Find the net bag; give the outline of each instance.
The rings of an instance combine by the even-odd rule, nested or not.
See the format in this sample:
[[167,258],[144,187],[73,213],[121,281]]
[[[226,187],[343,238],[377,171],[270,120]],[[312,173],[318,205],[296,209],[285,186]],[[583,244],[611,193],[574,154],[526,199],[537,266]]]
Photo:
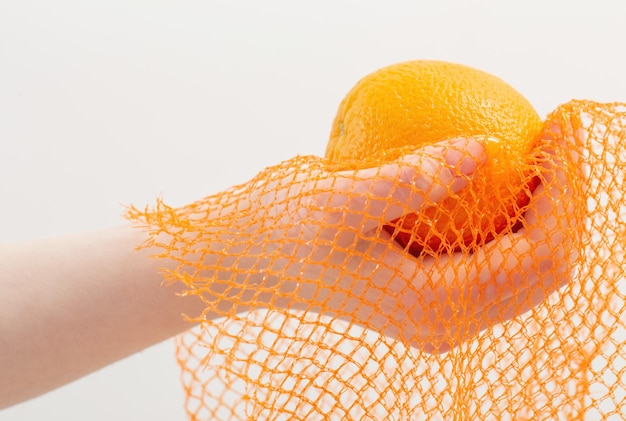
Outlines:
[[[177,209],[159,201],[153,209],[129,208],[128,217],[151,234],[145,246],[154,249],[156,258],[174,260],[179,267],[164,273],[168,282],[184,282],[186,294],[200,297],[207,306],[203,314],[186,316],[199,325],[175,339],[186,399],[185,406],[190,420],[301,420],[334,419],[367,420],[626,420],[625,237],[626,105],[574,101],[558,107],[546,120],[541,138],[525,162],[506,171],[519,171],[524,180],[538,179],[538,188],[527,192],[528,203],[516,208],[507,230],[493,233],[488,225],[472,227],[481,244],[472,248],[448,243],[415,256],[406,252],[383,227],[392,215],[440,205],[442,197],[455,197],[468,184],[488,189],[490,181],[465,173],[463,156],[455,161],[440,159],[456,146],[425,150],[397,162],[357,171],[334,171],[319,157],[298,157],[264,170],[249,182]],[[471,194],[458,204],[476,212]],[[447,174],[451,183],[435,183]]]

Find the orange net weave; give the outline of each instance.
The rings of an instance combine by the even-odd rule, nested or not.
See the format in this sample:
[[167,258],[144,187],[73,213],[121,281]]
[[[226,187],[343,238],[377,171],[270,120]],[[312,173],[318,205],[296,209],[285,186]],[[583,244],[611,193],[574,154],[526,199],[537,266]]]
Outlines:
[[[524,164],[506,169],[541,181],[527,205],[517,208],[509,230],[499,233],[476,232],[476,238],[489,238],[477,249],[450,246],[415,257],[409,254],[382,229],[389,207],[406,206],[406,189],[414,189],[428,207],[436,195],[407,185],[408,163],[374,167],[366,174],[358,171],[332,171],[320,157],[298,157],[265,170],[249,182],[175,210],[160,202],[155,209],[129,211],[130,218],[153,233],[146,246],[160,250],[157,257],[178,261],[178,268],[166,273],[168,281],[185,283],[188,295],[198,296],[207,304],[203,315],[189,315],[200,325],[177,338],[177,358],[181,366],[187,413],[192,420],[303,420],[326,419],[391,420],[472,420],[477,419],[530,420],[626,420],[626,292],[624,251],[626,230],[626,104],[604,104],[575,100],[556,109],[546,120],[542,138]],[[489,188],[476,172],[471,185]],[[471,195],[458,206],[473,207]]]

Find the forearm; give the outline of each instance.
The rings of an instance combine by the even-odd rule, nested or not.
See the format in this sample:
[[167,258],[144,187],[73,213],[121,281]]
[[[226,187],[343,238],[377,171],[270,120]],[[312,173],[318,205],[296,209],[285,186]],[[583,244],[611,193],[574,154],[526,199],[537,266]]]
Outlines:
[[162,275],[159,270],[167,261],[147,258],[152,250],[135,251],[135,247],[144,241],[145,233],[127,226],[102,231],[17,245],[0,246],[0,405],[0,409],[48,391],[174,335],[190,327],[189,323],[183,320],[182,313],[198,316],[204,307],[197,297],[180,297],[175,294],[182,288],[178,285],[166,288],[162,284]]

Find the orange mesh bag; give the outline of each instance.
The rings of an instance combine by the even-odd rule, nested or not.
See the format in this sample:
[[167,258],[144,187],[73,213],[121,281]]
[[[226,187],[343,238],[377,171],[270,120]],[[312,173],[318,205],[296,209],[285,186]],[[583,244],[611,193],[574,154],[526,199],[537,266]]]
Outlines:
[[[415,96],[423,108],[421,122],[402,116],[410,88],[365,78],[341,105],[326,157],[298,157],[265,170],[249,182],[177,209],[160,202],[151,210],[130,209],[129,217],[152,234],[145,246],[155,248],[157,258],[176,260],[178,268],[165,273],[169,282],[184,282],[188,295],[200,297],[207,306],[203,314],[188,316],[200,325],[177,338],[177,358],[181,366],[187,412],[191,420],[313,420],[317,419],[410,420],[617,420],[626,419],[625,251],[626,105],[575,101],[565,104],[537,123],[520,96],[509,106],[500,81],[469,68],[449,75],[447,64],[430,62]],[[402,139],[410,138],[409,128],[426,135],[416,143],[391,144],[389,133],[399,132]],[[453,119],[434,99],[439,95],[458,108]],[[387,114],[375,104],[380,98],[401,105]],[[357,144],[374,133],[373,140],[361,150]],[[423,69],[424,61],[399,65]],[[381,87],[389,96],[369,94]]]

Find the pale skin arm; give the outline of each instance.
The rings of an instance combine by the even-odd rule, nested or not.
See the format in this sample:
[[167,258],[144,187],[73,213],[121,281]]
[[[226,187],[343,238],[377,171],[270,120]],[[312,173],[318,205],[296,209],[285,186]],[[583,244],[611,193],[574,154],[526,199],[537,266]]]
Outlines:
[[0,374],[0,409],[44,393],[170,337],[191,327],[180,315],[185,312],[196,314],[203,309],[201,302],[193,297],[183,299],[176,295],[178,287],[161,288],[162,277],[159,269],[164,263],[147,258],[148,252],[133,250],[145,240],[145,234],[128,226],[118,228],[26,243],[0,246]]
[[[182,315],[199,316],[207,306],[197,296],[181,297],[182,283],[163,288],[162,269],[176,269],[175,263],[162,259],[148,258],[154,250],[135,250],[148,238],[146,233],[129,225],[117,228],[19,244],[0,245],[0,374],[0,408],[7,407],[47,392],[186,330],[193,326]],[[418,176],[414,181],[423,189],[427,190],[434,185],[441,185],[435,191],[442,196],[446,190],[445,185],[455,182],[458,189],[464,184],[444,171],[445,179],[436,179],[441,164],[432,156],[425,161],[418,154],[405,161]],[[373,169],[361,172],[362,180],[355,188],[363,191],[381,189],[386,195],[390,187],[387,182],[376,182]],[[396,190],[396,195],[407,195],[418,206],[423,200],[405,189]],[[389,174],[404,173],[407,168],[392,164],[383,169]],[[222,299],[215,307],[228,308],[233,304]],[[213,241],[211,247],[219,251],[219,241]],[[210,319],[218,316],[209,312],[203,318]],[[442,149],[430,149],[428,153],[442,153]],[[470,173],[476,164],[471,163],[465,172]],[[473,148],[482,151],[480,145],[473,143]],[[417,164],[425,170],[415,172]],[[400,213],[400,208],[390,212]]]
[[[98,232],[22,244],[0,246],[0,409],[44,393],[192,327],[181,315],[198,316],[208,305],[196,296],[180,297],[181,283],[164,289],[161,269],[176,269],[175,263],[147,258],[154,250],[134,250],[147,238],[143,231],[127,226]],[[363,170],[357,174],[358,183],[349,183],[352,192],[369,194],[370,199],[361,218],[347,218],[345,222],[350,229],[345,232],[321,229],[317,222],[292,234],[276,231],[269,234],[294,239],[294,252],[302,256],[302,267],[296,269],[303,277],[290,302],[282,290],[278,300],[272,300],[273,305],[296,307],[314,305],[315,291],[335,282],[355,287],[354,279],[318,278],[319,274],[307,266],[315,267],[315,255],[330,253],[332,259],[350,266],[355,258],[342,251],[320,249],[328,246],[300,247],[308,238],[332,238],[358,248],[369,247],[376,254],[380,248],[387,263],[415,276],[415,284],[420,285],[422,273],[429,270],[428,264],[418,263],[394,244],[373,237],[382,233],[372,222],[396,219],[407,207],[383,205],[391,197],[417,211],[425,202],[441,200],[450,192],[463,188],[475,168],[484,158],[482,145],[477,141],[458,140],[451,145],[447,143],[425,148],[399,161],[375,170]],[[403,326],[404,331],[385,331],[388,335],[410,341],[420,337],[435,338],[442,334],[432,322],[424,324],[426,314],[416,306],[403,308],[391,313],[373,303],[373,311],[381,311],[380,325],[364,322],[372,328],[389,329],[384,318],[391,318],[392,326]],[[473,311],[494,313],[489,318],[491,324],[516,316],[510,309],[511,298],[528,302],[524,297],[513,298],[505,291],[501,294],[495,292],[481,300]],[[363,201],[346,196],[330,206],[326,212],[296,216],[313,221],[334,221],[344,209],[364,207]],[[557,289],[566,280],[543,276],[539,267],[524,289],[532,294],[534,285],[544,296],[549,289]],[[339,199],[347,187],[341,184],[325,185],[324,179],[316,184],[324,193],[306,190],[315,188],[305,182],[300,186],[311,200],[321,200],[331,187]],[[215,294],[205,294],[204,298],[222,310],[233,306],[231,299],[216,288]],[[541,215],[561,211],[548,204],[549,209],[532,213],[533,223],[540,226],[543,222]],[[328,312],[342,307],[342,297],[331,298],[323,303]],[[492,255],[476,254],[475,259],[506,261],[501,249]],[[397,283],[394,279],[374,279],[373,282],[390,285],[389,294]],[[539,192],[537,203],[551,199],[546,189]],[[242,288],[249,290],[258,286],[251,277]],[[265,237],[247,232],[256,245]],[[450,343],[433,345],[432,351],[443,351]],[[239,264],[258,264],[258,259],[241,259]],[[218,252],[221,239],[215,239],[211,246]],[[216,318],[217,313],[204,312],[204,319]],[[357,308],[352,318],[358,323],[361,316]],[[292,215],[279,207],[273,211],[279,214]],[[280,288],[289,288],[289,280],[280,283]],[[278,186],[276,194],[289,196]],[[468,273],[467,277],[476,278],[482,274]],[[428,348],[428,339],[417,344]],[[540,236],[534,241],[551,242]],[[290,208],[291,204],[287,201],[277,201]],[[519,233],[531,239],[533,233]],[[541,300],[543,296],[533,295],[533,300]],[[355,181],[353,173],[345,178]],[[213,254],[209,253],[203,258],[212,259]],[[359,235],[353,227],[364,231]],[[222,267],[225,272],[235,268]],[[386,278],[394,274],[380,274]],[[264,282],[282,282],[270,279]]]

